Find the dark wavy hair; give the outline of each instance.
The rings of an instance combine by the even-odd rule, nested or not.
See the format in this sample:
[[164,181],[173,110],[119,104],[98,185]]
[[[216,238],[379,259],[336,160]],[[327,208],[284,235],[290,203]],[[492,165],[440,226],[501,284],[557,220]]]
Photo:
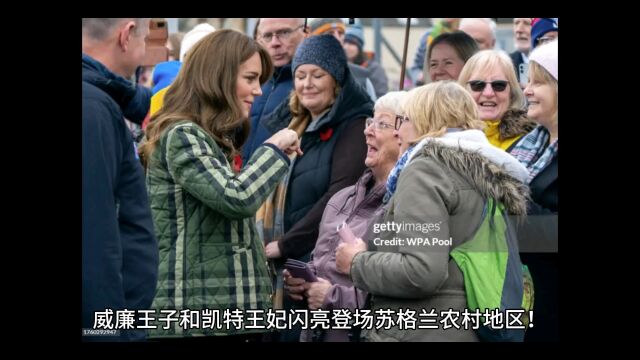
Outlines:
[[210,134],[229,159],[234,156],[249,135],[249,119],[243,116],[236,90],[237,78],[240,65],[256,53],[260,54],[262,71],[259,81],[262,86],[271,76],[273,71],[272,61],[267,51],[253,39],[235,30],[218,30],[206,36],[191,49],[178,75],[165,94],[163,106],[151,119],[146,130],[146,141],[140,149],[146,166],[165,129],[176,122],[187,120],[194,122]]

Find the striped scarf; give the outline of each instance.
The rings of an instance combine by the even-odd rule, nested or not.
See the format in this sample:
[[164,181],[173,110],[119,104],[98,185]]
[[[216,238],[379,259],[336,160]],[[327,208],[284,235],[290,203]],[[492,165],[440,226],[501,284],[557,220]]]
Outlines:
[[[293,171],[297,155],[295,152],[289,155],[290,161],[289,171],[273,192],[261,206],[256,213],[256,228],[265,245],[275,241],[279,241],[284,235],[284,219],[285,203],[289,181]],[[274,261],[269,260],[269,267],[271,271],[274,292],[273,301],[273,305],[274,309],[283,309],[284,283],[281,275],[283,268],[275,265]],[[295,130],[299,137],[303,134],[309,123],[309,119],[294,117],[287,128]]]
[[[289,171],[273,192],[256,212],[256,228],[262,239],[265,245],[274,241],[278,241],[284,236],[284,214],[285,202],[289,180],[292,172],[297,153],[293,153],[289,157],[291,161]],[[281,275],[282,269],[276,267],[274,262],[270,259],[269,262],[269,268],[271,272],[272,282],[275,293],[273,297],[273,303],[274,309],[283,309],[284,283]]]
[[558,138],[553,143],[549,144],[550,134],[548,130],[540,125],[526,135],[522,137],[510,153],[525,166],[529,172],[529,176],[526,184],[530,184],[533,179],[543,170],[549,165],[558,152]]

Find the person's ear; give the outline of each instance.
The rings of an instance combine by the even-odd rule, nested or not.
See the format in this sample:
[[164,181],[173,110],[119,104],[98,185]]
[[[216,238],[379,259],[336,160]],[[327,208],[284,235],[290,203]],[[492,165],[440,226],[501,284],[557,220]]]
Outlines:
[[122,49],[123,52],[126,52],[128,50],[129,44],[133,31],[135,31],[136,23],[133,21],[129,21],[125,23],[125,24],[120,30],[118,40],[119,40],[119,44]]

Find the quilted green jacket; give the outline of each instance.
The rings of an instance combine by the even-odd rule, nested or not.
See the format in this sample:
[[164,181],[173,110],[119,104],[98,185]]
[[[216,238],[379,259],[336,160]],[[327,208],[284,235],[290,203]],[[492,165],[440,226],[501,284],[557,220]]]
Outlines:
[[[149,331],[149,337],[177,337],[207,335],[229,335],[266,331],[257,329],[237,329],[231,324],[223,324],[224,310],[268,309],[272,307],[271,296],[272,289],[263,244],[255,229],[254,213],[288,172],[289,158],[275,146],[263,145],[259,147],[239,174],[234,173],[224,154],[212,138],[199,126],[191,122],[181,122],[167,128],[150,160],[146,181],[159,248],[160,260],[157,288],[152,310],[156,310],[155,317],[172,318],[170,311],[162,314],[161,310],[177,310],[173,317],[179,321],[162,321],[149,323],[159,327]],[[180,310],[210,310],[211,319],[203,317],[203,313],[192,315],[188,322],[180,318]],[[219,320],[215,314],[219,311]]]

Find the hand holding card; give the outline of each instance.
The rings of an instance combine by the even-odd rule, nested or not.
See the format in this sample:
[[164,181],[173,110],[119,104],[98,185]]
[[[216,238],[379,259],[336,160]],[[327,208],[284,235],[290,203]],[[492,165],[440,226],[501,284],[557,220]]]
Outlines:
[[315,275],[306,263],[298,260],[292,259],[287,259],[284,265],[289,272],[292,277],[297,278],[301,278],[308,282],[316,282],[317,278]]

